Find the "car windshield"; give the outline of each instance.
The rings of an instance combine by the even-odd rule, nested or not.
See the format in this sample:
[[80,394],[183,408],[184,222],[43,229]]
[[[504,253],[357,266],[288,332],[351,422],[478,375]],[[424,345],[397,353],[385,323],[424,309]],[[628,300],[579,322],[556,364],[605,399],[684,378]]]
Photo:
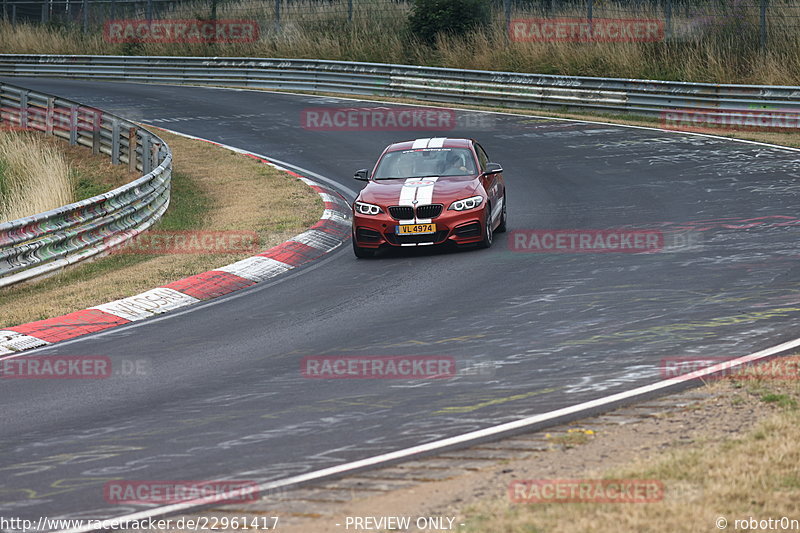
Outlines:
[[469,149],[461,148],[435,148],[433,149],[415,149],[389,152],[385,154],[379,163],[374,176],[375,180],[436,176],[455,176],[476,174],[475,162]]

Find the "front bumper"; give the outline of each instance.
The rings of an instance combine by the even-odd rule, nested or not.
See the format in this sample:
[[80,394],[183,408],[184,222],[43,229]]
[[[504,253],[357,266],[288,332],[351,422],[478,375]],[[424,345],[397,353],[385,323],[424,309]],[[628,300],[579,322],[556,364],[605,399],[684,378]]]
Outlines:
[[483,238],[485,230],[484,223],[486,219],[485,212],[485,204],[479,208],[467,211],[459,211],[446,210],[439,216],[429,220],[436,225],[436,232],[431,234],[407,236],[396,235],[396,227],[401,223],[385,212],[374,216],[355,214],[353,218],[353,238],[359,247],[376,249],[383,246],[402,247],[410,247],[451,243],[461,245],[477,243]]

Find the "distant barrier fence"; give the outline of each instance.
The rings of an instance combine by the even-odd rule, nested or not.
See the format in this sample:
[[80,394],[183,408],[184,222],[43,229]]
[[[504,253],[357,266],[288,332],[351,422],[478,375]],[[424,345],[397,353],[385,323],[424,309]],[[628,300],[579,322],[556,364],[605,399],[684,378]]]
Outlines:
[[99,254],[123,242],[148,228],[160,218],[169,204],[172,157],[169,147],[162,139],[124,118],[65,99],[0,82],[0,129],[36,131],[68,140],[70,144],[84,146],[94,153],[107,155],[113,164],[126,164],[131,171],[141,171],[142,177],[110,192],[39,214],[0,224],[0,288],[56,271],[66,266]]
[[0,76],[32,76],[171,84],[181,84],[312,91],[352,95],[412,98],[425,101],[514,108],[544,108],[562,110],[590,110],[661,118],[665,126],[696,125],[700,126],[729,125],[758,129],[800,130],[800,86],[735,85],[613,78],[599,78],[468,70],[388,64],[295,59],[198,57],[31,55],[0,54]]

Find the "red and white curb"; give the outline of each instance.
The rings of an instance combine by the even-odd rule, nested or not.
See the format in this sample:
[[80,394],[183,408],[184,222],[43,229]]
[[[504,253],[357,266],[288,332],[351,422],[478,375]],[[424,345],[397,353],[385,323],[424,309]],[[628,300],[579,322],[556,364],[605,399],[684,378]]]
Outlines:
[[321,258],[340,246],[350,234],[351,215],[349,205],[340,194],[288,169],[251,152],[188,135],[171,132],[188,138],[208,142],[258,160],[300,179],[318,193],[325,203],[325,209],[319,221],[306,231],[281,244],[256,255],[210,271],[194,275],[142,293],[60,316],[11,327],[0,331],[0,356],[40,347],[137,321],[240,290]]

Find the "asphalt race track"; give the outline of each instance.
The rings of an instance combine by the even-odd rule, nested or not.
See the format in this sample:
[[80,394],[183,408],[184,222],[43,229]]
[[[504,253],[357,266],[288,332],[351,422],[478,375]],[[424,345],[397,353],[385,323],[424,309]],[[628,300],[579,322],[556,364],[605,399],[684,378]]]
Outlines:
[[[147,372],[101,380],[0,380],[0,512],[20,517],[110,518],[146,507],[109,505],[103,498],[103,484],[112,479],[165,480],[241,479],[275,480],[541,413],[660,380],[662,359],[674,356],[740,356],[796,338],[800,298],[798,251],[800,153],[766,146],[652,130],[498,115],[461,114],[462,128],[446,132],[319,132],[301,128],[299,115],[306,106],[385,106],[298,95],[197,88],[11,78],[4,81],[72,98],[137,120],[261,153],[329,177],[352,191],[361,188],[352,171],[372,165],[384,146],[396,140],[447,135],[475,137],[504,168],[508,191],[509,229],[653,229],[680,236],[660,253],[521,253],[510,250],[509,233],[497,235],[492,249],[449,252],[420,249],[386,254],[374,260],[356,260],[348,243],[322,263],[208,304],[40,350],[35,353],[109,356],[116,363],[139,360]],[[441,380],[311,380],[300,375],[300,359],[306,355],[453,355],[461,364],[483,362],[492,370]]]

